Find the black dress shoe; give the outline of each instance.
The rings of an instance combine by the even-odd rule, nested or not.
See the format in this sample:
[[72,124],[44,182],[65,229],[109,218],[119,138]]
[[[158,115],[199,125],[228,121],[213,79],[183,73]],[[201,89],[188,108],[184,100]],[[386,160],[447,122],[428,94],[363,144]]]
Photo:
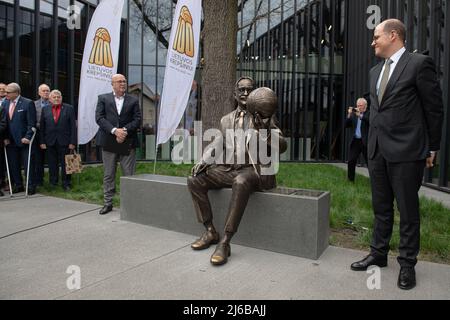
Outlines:
[[211,244],[216,244],[219,242],[220,238],[219,233],[211,231],[212,230],[206,230],[201,237],[191,244],[191,248],[194,250],[201,250],[209,248]]
[[99,212],[100,215],[103,215],[108,213],[112,211],[113,208],[112,205],[105,205]]
[[34,195],[36,193],[36,189],[34,188],[29,188],[28,191],[28,195]]
[[366,256],[363,260],[356,262],[351,265],[351,269],[354,271],[366,271],[368,267],[374,265],[380,267],[386,267],[387,265],[387,258],[378,258],[371,255]]
[[412,267],[402,267],[399,274],[398,282],[397,284],[399,288],[405,290],[409,290],[415,287],[416,285],[415,269]]
[[3,197],[4,195],[4,194],[0,189],[0,197]]
[[211,257],[210,262],[214,265],[222,265],[226,263],[229,256],[230,256],[231,252],[230,244],[228,243],[219,243],[216,248],[212,256]]

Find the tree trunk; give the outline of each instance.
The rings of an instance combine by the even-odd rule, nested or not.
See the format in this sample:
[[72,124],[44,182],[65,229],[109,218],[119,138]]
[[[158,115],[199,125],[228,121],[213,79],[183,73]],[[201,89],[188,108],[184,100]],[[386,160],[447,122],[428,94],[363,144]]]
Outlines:
[[204,131],[210,128],[219,128],[220,120],[222,116],[230,112],[234,109],[234,87],[236,79],[236,59],[237,37],[237,18],[238,0],[203,0],[204,24],[203,53],[204,51],[204,68],[202,74],[202,103],[201,118]]

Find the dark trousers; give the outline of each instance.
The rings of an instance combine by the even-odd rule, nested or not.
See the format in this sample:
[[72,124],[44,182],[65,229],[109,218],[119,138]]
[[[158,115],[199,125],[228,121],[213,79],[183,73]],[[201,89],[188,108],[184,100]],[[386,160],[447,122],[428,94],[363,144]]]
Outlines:
[[[45,150],[41,149],[39,140],[36,138],[34,144],[33,142],[35,149],[35,159],[34,163],[35,173],[35,180],[37,185],[41,185],[43,184],[44,172]],[[37,138],[39,136],[37,132],[36,136]]]
[[419,202],[418,191],[420,188],[424,172],[425,160],[408,162],[394,163],[388,162],[377,149],[374,159],[369,160],[369,168],[372,192],[372,203],[375,217],[371,252],[374,256],[386,257],[390,249],[389,244],[391,238],[394,221],[394,197],[397,203],[397,206],[400,212],[400,237],[398,262],[403,267],[413,267],[417,262],[417,256],[419,252],[420,242],[420,225]]
[[229,206],[228,213],[225,222],[225,232],[231,233],[235,233],[237,230],[249,198],[254,191],[260,190],[260,180],[258,174],[256,174],[252,166],[246,166],[238,169],[228,166],[218,165],[209,167],[206,172],[204,172],[195,177],[191,176],[188,179],[188,187],[193,199],[194,205],[197,215],[198,221],[202,223],[212,222],[213,216],[210,202],[207,194],[209,190],[230,187],[232,188],[232,195]]
[[[7,148],[8,163],[13,187],[19,188],[20,187],[24,187],[24,183],[22,179],[21,168],[22,164],[26,175],[27,175],[27,170],[29,150],[29,145],[24,145],[21,147],[9,144]],[[28,187],[31,189],[35,188],[34,165],[34,149],[35,148],[31,147],[30,170],[29,180]]]
[[68,146],[63,146],[56,144],[52,146],[47,146],[47,153],[49,169],[49,178],[50,184],[54,185],[58,185],[59,175],[59,169],[61,172],[61,181],[63,187],[70,187],[71,181],[71,175],[66,175],[65,159],[65,155],[70,153]]
[[367,148],[368,147],[363,144],[362,139],[353,138],[350,144],[349,152],[348,171],[348,178],[351,182],[355,180],[355,170],[358,159],[361,153],[362,153],[365,161],[367,164]]
[[1,146],[0,155],[0,189],[6,185],[6,165],[4,153],[4,149],[3,145],[0,145]]

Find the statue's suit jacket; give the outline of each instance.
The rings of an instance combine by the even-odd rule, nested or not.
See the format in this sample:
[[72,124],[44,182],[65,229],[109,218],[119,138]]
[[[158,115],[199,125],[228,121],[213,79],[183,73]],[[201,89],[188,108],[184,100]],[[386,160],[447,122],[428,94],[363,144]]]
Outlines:
[[[204,154],[204,160],[209,163],[213,162],[209,157],[212,155],[217,156],[209,149],[212,148],[226,152],[226,150],[235,150],[235,140],[228,134],[234,132],[226,130],[234,130],[237,119],[239,116],[239,109],[235,109],[235,110],[222,117],[220,123],[220,130],[224,139],[220,141],[215,140],[213,144],[206,148]],[[270,136],[267,142],[268,151],[270,151],[271,140],[279,137],[278,151],[280,155],[287,150],[287,143],[283,136],[281,131],[278,126],[276,117],[274,114],[271,118],[263,121],[270,122],[266,127],[270,134],[273,129],[275,134],[274,137]],[[261,189],[266,190],[276,187],[276,180],[275,175],[259,175],[260,177]],[[247,112],[247,120],[245,121],[246,125],[244,131],[248,129],[255,129],[254,123],[252,120],[253,117]],[[256,171],[261,172],[261,167],[267,167],[270,165],[263,165],[257,162],[254,163]],[[247,140],[246,144],[249,146],[250,140]],[[230,166],[231,171],[235,166]],[[270,152],[266,153],[270,156]]]

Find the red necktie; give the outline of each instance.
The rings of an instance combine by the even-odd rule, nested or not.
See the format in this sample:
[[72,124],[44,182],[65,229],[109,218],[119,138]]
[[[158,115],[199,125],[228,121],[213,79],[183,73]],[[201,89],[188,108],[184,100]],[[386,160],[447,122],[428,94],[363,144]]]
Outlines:
[[52,108],[53,117],[56,124],[58,122],[60,114],[60,105],[53,105]]
[[15,105],[16,107],[15,101],[11,101],[9,111],[9,117],[11,121],[12,119],[15,108]]

